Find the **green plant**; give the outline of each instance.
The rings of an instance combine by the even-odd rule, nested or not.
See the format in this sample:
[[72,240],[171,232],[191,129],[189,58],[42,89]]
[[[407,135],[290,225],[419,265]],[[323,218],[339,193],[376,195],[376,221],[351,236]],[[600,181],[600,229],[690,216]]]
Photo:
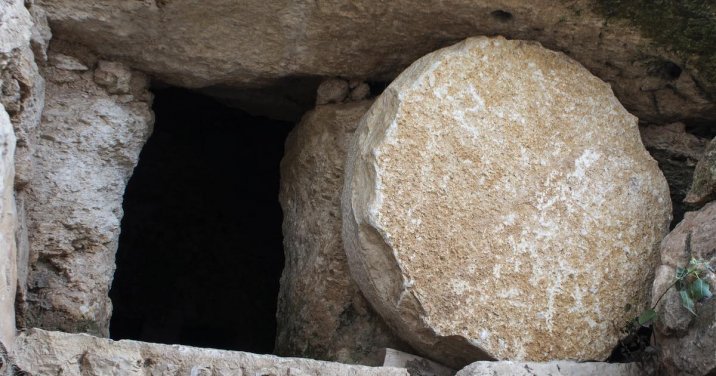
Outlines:
[[638,324],[642,326],[647,326],[657,317],[657,313],[656,309],[659,303],[669,290],[676,288],[680,296],[682,305],[692,314],[696,316],[695,306],[695,302],[712,297],[713,293],[710,290],[709,284],[701,278],[701,274],[706,270],[710,270],[708,263],[702,260],[692,258],[684,269],[680,267],[676,269],[676,276],[674,282],[665,289],[659,297],[653,306],[643,311],[636,319]]
[[[653,306],[644,310],[639,316],[628,321],[623,328],[619,329],[622,334],[620,341],[620,346],[615,349],[609,360],[620,362],[624,361],[646,363],[650,362],[653,366],[657,367],[659,351],[654,332],[652,328],[653,321],[658,317],[657,308],[662,299],[673,287],[679,292],[682,305],[692,314],[696,315],[695,302],[708,298],[713,295],[707,282],[702,279],[703,273],[711,269],[707,262],[692,258],[685,268],[677,268],[674,280],[661,294]],[[690,253],[690,236],[687,236],[687,249]],[[627,305],[624,310],[629,310],[631,306]]]

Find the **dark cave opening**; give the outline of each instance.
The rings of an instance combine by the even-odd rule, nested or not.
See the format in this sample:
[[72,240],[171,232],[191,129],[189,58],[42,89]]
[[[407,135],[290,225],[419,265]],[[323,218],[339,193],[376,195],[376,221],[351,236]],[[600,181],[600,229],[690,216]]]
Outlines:
[[116,261],[117,266],[110,295],[113,303],[113,314],[110,325],[111,339],[128,339],[265,353],[273,352],[276,324],[276,303],[284,260],[281,229],[282,213],[278,202],[279,166],[283,153],[284,141],[293,124],[248,115],[241,111],[227,107],[210,98],[187,90],[170,88],[155,90],[154,109],[156,120],[153,133],[141,153],[139,162],[126,189],[123,203],[124,213]]

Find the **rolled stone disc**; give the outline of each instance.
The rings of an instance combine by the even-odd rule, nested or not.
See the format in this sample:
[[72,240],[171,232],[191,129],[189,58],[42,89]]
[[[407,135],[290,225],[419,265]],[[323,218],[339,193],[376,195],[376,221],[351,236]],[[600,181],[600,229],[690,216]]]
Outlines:
[[620,328],[646,306],[659,243],[667,231],[671,208],[666,180],[640,141],[636,119],[623,108],[608,86],[566,55],[545,49],[536,43],[479,37],[432,53],[411,64],[386,90],[363,118],[348,156],[343,201],[343,236],[352,275],[370,303],[401,337],[429,357],[457,368],[479,358],[541,361],[557,359],[604,360],[618,342]]

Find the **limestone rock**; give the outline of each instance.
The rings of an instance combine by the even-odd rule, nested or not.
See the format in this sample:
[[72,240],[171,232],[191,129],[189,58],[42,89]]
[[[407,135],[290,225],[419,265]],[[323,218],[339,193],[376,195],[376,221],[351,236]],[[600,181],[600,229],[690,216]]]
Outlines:
[[657,161],[669,185],[673,211],[672,227],[679,223],[686,211],[695,209],[694,205],[683,202],[689,190],[697,162],[703,157],[708,140],[686,132],[686,125],[682,123],[673,123],[665,125],[651,125],[639,127],[642,141],[649,152]]
[[340,79],[329,79],[320,84],[317,90],[316,105],[322,105],[332,103],[341,103],[349,94],[349,85],[347,81]]
[[15,296],[17,284],[17,269],[16,265],[17,259],[15,237],[16,219],[13,184],[14,178],[14,162],[15,138],[9,116],[5,111],[3,105],[0,103],[0,348],[12,348],[15,335]]
[[[18,231],[17,244],[15,230],[23,228],[18,223],[16,208],[13,192],[14,183],[21,181],[29,167],[27,154],[28,131],[38,125],[43,95],[43,82],[37,71],[30,45],[33,25],[31,17],[24,4],[32,5],[30,1],[11,0],[0,3],[0,347],[12,349],[15,332],[15,299],[19,279],[21,284],[26,268],[23,263],[22,232]],[[18,244],[21,249],[18,255]],[[17,201],[21,201],[20,193]]]
[[429,376],[454,376],[456,371],[440,364],[418,356],[393,349],[386,348],[383,366],[403,368],[407,369],[410,375]]
[[660,360],[670,374],[705,375],[716,371],[716,342],[712,339],[716,338],[716,299],[711,299],[701,303],[696,303],[696,317],[688,312],[682,305],[678,292],[673,288],[664,293],[675,279],[677,267],[686,267],[691,258],[707,262],[710,268],[703,268],[701,278],[709,284],[712,292],[716,290],[716,253],[716,202],[711,202],[697,212],[689,212],[678,226],[663,239],[661,246],[661,264],[657,270],[656,277],[653,285],[652,304],[656,304],[660,296],[664,295],[656,309],[659,314],[656,324],[657,343],[661,349]]
[[699,306],[698,314],[693,320],[688,332],[680,337],[657,337],[660,348],[660,362],[665,375],[679,375],[696,376],[713,375],[716,371],[716,341],[713,340],[716,336],[716,299],[712,299]]
[[702,204],[710,200],[716,199],[716,138],[713,138],[709,144],[702,159],[698,163],[694,171],[693,181],[690,189],[684,201],[689,203],[698,204]]
[[[39,0],[48,12],[55,37],[87,45],[106,59],[125,62],[170,84],[196,88],[220,85],[250,90],[262,87],[283,90],[297,82],[276,85],[288,77],[358,77],[378,81],[389,80],[422,55],[473,35],[503,35],[511,39],[537,40],[550,49],[564,51],[614,87],[614,91],[627,108],[642,119],[657,123],[687,119],[716,120],[716,105],[704,88],[716,85],[681,57],[643,37],[635,27],[613,18],[606,18],[595,11],[596,0],[579,0],[564,2],[549,0],[456,0],[448,2],[411,0],[334,2],[245,0],[238,3],[232,0],[141,1],[121,2],[110,0]],[[242,102],[247,105],[260,96],[244,96]],[[288,107],[296,102],[284,101]]]
[[[114,270],[114,259],[122,214],[121,203],[127,181],[137,161],[140,150],[150,133],[153,117],[150,108],[150,95],[146,90],[146,78],[140,74],[133,75],[131,95],[112,96],[94,82],[94,72],[90,70],[81,72],[50,65],[44,71],[47,82],[45,106],[32,159],[34,166],[30,180],[26,187],[24,204],[29,240],[29,273],[26,292],[20,296],[18,323],[23,327],[40,327],[74,332],[81,331],[107,336],[111,304],[107,295]],[[86,66],[94,65],[81,61]]]
[[[3,1],[0,7],[0,54],[6,54],[11,52],[16,49],[24,47],[29,42],[31,35],[32,22],[30,14],[26,9],[23,1],[15,0]],[[0,66],[2,68],[6,67]]]
[[663,125],[652,125],[644,126],[639,128],[641,138],[644,145],[649,151],[660,151],[666,153],[671,158],[679,158],[688,160],[692,164],[701,159],[708,143],[708,140],[696,136],[687,132],[685,124],[681,123],[674,123]]
[[33,22],[33,26],[31,32],[31,46],[33,53],[38,60],[43,62],[48,60],[46,52],[49,46],[49,43],[52,37],[51,29],[47,20],[47,15],[43,8],[40,7],[32,1],[25,1],[31,16]]
[[17,58],[13,60],[12,77],[19,82],[25,95],[20,96],[19,111],[14,113],[11,118],[17,140],[15,155],[15,178],[14,182],[17,213],[17,231],[16,235],[17,249],[17,296],[25,296],[27,289],[27,279],[29,264],[29,241],[25,206],[27,199],[26,189],[32,177],[34,169],[33,156],[39,135],[38,129],[40,122],[45,100],[45,80],[41,77],[33,56],[34,51],[42,52],[41,47],[33,48],[26,46],[18,51]]
[[371,105],[371,100],[344,104],[320,106],[307,114],[288,137],[281,166],[281,188],[279,197],[284,213],[283,233],[286,264],[283,273],[278,303],[276,353],[285,356],[296,356],[358,364],[379,365],[382,360],[378,351],[386,347],[406,347],[391,332],[376,313],[368,305],[350,275],[341,237],[341,209],[340,198],[343,185],[343,170],[347,143],[354,131],[359,119]]
[[363,100],[369,97],[371,93],[370,88],[370,86],[366,83],[362,83],[357,86],[356,87],[351,89],[350,98],[351,100],[356,101]]
[[128,94],[130,91],[130,86],[132,75],[131,70],[123,64],[115,62],[103,61],[99,61],[96,69],[94,73],[94,81],[101,86],[105,87],[110,94]]
[[78,59],[74,57],[58,53],[49,56],[49,63],[56,68],[64,70],[73,71],[85,71],[90,69]]
[[473,38],[419,59],[391,84],[362,119],[347,158],[343,205],[343,237],[352,275],[371,304],[401,337],[428,356],[456,368],[480,358],[542,361],[557,359],[593,360],[607,358],[620,336],[613,323],[627,321],[646,305],[657,259],[657,245],[667,231],[671,210],[666,180],[639,140],[636,118],[626,112],[605,84],[567,56],[543,48],[536,43],[485,38]]
[[17,366],[22,370],[32,375],[53,375],[60,374],[70,376],[101,375],[217,375],[312,376],[325,375],[348,376],[408,376],[404,369],[382,367],[371,367],[325,362],[308,359],[290,358],[230,351],[196,348],[185,346],[156,344],[127,340],[113,341],[82,334],[71,334],[33,329],[18,336],[18,346],[14,355]]
[[633,363],[612,363],[589,362],[582,363],[570,361],[557,361],[545,363],[501,361],[495,362],[480,361],[472,364],[459,371],[456,376],[574,376],[586,376],[599,375],[622,376],[645,376],[650,374],[639,364]]
[[[33,27],[31,16],[23,5],[23,1],[15,0],[4,2],[0,9],[0,101],[11,118],[17,139],[16,162],[16,185],[20,188],[26,183],[31,167],[30,156],[33,130],[39,123],[44,97],[44,82],[38,71],[30,44]],[[38,9],[37,6],[32,5],[32,9]]]

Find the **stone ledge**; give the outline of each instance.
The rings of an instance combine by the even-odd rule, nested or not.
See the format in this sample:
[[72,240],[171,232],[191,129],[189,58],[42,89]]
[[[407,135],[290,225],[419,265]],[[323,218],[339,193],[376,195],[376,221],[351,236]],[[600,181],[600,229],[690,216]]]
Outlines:
[[198,375],[303,376],[313,375],[360,376],[408,376],[407,370],[396,368],[359,366],[297,358],[284,358],[271,355],[261,355],[243,352],[198,348],[179,345],[167,345],[127,340],[115,341],[83,334],[72,334],[32,329],[18,335],[13,359],[18,367],[32,375],[62,375],[66,376],[109,375]]
[[576,362],[572,361],[557,361],[540,363],[538,362],[524,362],[502,361],[495,362],[489,361],[480,361],[471,364],[457,373],[456,376],[480,376],[484,375],[497,376],[548,376],[577,376],[600,375],[623,376],[645,376],[651,374],[648,370],[641,368],[639,364],[635,363]]

